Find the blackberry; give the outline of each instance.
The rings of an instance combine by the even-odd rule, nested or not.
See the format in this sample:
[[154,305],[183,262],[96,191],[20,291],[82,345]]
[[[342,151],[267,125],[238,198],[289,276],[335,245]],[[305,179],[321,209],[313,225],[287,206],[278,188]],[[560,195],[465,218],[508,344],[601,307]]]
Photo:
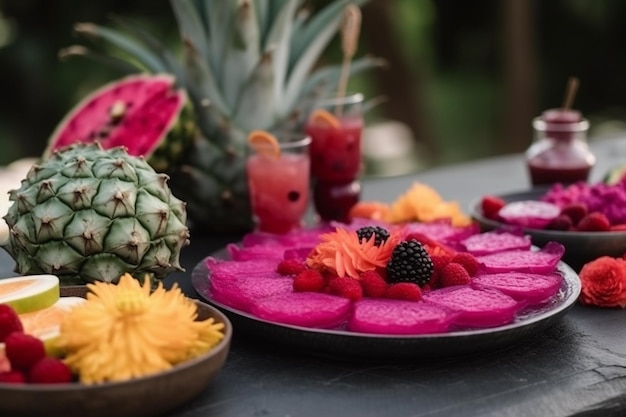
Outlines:
[[385,229],[381,227],[377,226],[368,226],[359,228],[356,232],[359,238],[359,242],[362,242],[363,240],[368,241],[373,234],[375,237],[375,246],[381,246],[389,237],[389,232]]
[[388,280],[390,283],[405,282],[412,282],[422,286],[429,282],[434,272],[434,265],[428,253],[419,241],[412,239],[412,240],[400,242],[394,249],[387,265]]

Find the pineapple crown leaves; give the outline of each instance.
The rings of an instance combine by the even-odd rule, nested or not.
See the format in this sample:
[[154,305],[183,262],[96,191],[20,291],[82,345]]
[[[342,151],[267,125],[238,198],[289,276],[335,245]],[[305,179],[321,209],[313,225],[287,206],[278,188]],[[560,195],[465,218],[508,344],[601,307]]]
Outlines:
[[[83,47],[70,46],[61,51],[61,56],[65,58],[76,55],[107,62],[127,70],[130,63],[136,70],[157,73],[171,73],[186,90],[198,115],[198,125],[204,135],[213,139],[224,128],[245,132],[251,128],[275,129],[298,112],[298,107],[303,99],[321,90],[329,90],[337,86],[340,64],[314,69],[315,64],[339,29],[343,9],[348,3],[363,4],[368,0],[334,0],[314,13],[303,7],[303,0],[170,0],[181,35],[181,59],[165,48],[158,38],[142,30],[139,25],[115,18],[121,30],[88,23],[77,24],[74,31],[91,39],[99,39],[117,48],[119,57],[106,57]],[[383,65],[382,60],[366,56],[354,61],[351,70],[353,74]],[[231,133],[221,132],[221,137],[232,137]],[[234,136],[245,137],[244,133]]]

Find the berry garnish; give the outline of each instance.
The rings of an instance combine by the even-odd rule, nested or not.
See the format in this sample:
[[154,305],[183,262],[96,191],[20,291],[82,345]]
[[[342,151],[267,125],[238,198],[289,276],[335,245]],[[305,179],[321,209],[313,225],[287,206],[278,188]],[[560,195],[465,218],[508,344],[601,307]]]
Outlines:
[[6,304],[0,304],[0,343],[4,342],[7,336],[14,332],[23,332],[23,327],[21,321],[16,313],[12,307]]
[[363,298],[363,290],[360,284],[356,279],[349,277],[333,277],[329,282],[327,288],[328,293],[349,299],[355,301]]
[[459,252],[453,256],[450,262],[460,264],[467,271],[469,276],[472,277],[476,275],[479,268],[479,264],[477,260],[471,253],[465,252]]
[[377,226],[365,226],[367,227],[362,227],[356,231],[357,234],[361,243],[369,241],[372,236],[375,236],[375,240],[374,242],[375,246],[381,246],[389,237],[389,232],[385,229],[381,227]]
[[305,270],[306,266],[301,262],[294,259],[284,260],[280,261],[277,267],[277,272],[281,275],[296,275]]
[[67,383],[71,382],[73,377],[70,368],[63,362],[57,358],[50,357],[43,358],[33,365],[28,373],[27,379],[29,383],[50,384],[59,383]]
[[364,271],[360,276],[360,280],[363,291],[364,296],[368,297],[377,298],[383,297],[387,288],[388,284],[378,271]]
[[43,342],[36,337],[19,332],[12,332],[5,340],[5,349],[6,355],[13,369],[20,370],[26,372],[37,362],[46,356],[45,348]]
[[496,220],[499,218],[498,214],[499,210],[507,203],[502,199],[495,196],[487,195],[482,198],[481,203],[481,209],[484,216],[489,219]]
[[4,383],[23,384],[26,382],[26,378],[22,372],[15,370],[0,372],[0,383]]
[[567,231],[571,229],[575,225],[572,221],[571,217],[565,214],[560,214],[547,225],[546,229],[550,230],[561,231]]
[[428,283],[432,276],[434,271],[434,265],[429,255],[421,243],[414,239],[412,240],[400,242],[394,249],[387,265],[388,279],[390,283],[405,282],[412,282],[421,285]]
[[602,232],[610,230],[610,222],[607,217],[603,213],[599,212],[591,212],[581,219],[576,228],[577,230],[582,231],[598,232]]
[[385,293],[385,298],[404,300],[413,301],[417,301],[421,300],[422,296],[422,292],[418,284],[407,282],[401,282],[390,285],[387,289]]
[[441,287],[447,287],[457,285],[464,285],[468,284],[472,280],[467,270],[459,263],[451,262],[442,269],[439,274],[439,283]]
[[326,280],[319,271],[310,269],[306,269],[298,274],[294,279],[293,283],[293,287],[294,291],[299,292],[322,292],[326,285]]
[[561,214],[569,217],[573,225],[577,225],[588,213],[588,207],[583,203],[571,203],[562,208]]

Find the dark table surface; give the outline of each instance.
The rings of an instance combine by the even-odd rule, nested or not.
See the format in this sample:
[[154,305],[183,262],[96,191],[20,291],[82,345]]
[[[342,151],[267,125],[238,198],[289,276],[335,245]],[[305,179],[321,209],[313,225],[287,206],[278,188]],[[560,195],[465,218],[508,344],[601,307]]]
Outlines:
[[[364,361],[323,358],[295,351],[280,344],[254,339],[235,327],[232,347],[224,368],[198,397],[167,416],[176,417],[197,417],[212,416],[229,417],[410,416],[626,416],[626,311],[618,309],[599,309],[576,305],[549,328],[503,347],[452,357],[411,359],[398,361],[386,357]],[[402,177],[365,179],[362,200],[392,201],[416,180],[436,188],[445,199],[455,199],[464,207],[483,194],[519,191],[529,187],[522,156],[515,155],[488,159],[440,168]],[[183,250],[182,262],[187,272],[172,275],[168,282],[176,281],[189,296],[198,298],[191,282],[191,271],[205,257],[238,237],[192,236],[192,244]],[[599,139],[591,143],[599,161],[592,174],[592,180],[599,180],[609,167],[626,162],[626,139]],[[5,253],[0,253],[1,274],[10,274],[12,263]]]

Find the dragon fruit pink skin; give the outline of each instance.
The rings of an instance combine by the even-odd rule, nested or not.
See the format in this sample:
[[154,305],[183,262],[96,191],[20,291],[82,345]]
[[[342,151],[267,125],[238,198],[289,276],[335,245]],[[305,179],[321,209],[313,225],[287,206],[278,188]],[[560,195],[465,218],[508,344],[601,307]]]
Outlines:
[[97,141],[106,149],[121,146],[126,147],[130,155],[148,157],[161,143],[175,123],[187,100],[186,95],[182,90],[176,90],[174,78],[167,75],[134,75],[108,84],[93,92],[74,107],[58,125],[49,140],[44,156],[50,155],[52,151],[63,148],[78,142],[89,143]]

